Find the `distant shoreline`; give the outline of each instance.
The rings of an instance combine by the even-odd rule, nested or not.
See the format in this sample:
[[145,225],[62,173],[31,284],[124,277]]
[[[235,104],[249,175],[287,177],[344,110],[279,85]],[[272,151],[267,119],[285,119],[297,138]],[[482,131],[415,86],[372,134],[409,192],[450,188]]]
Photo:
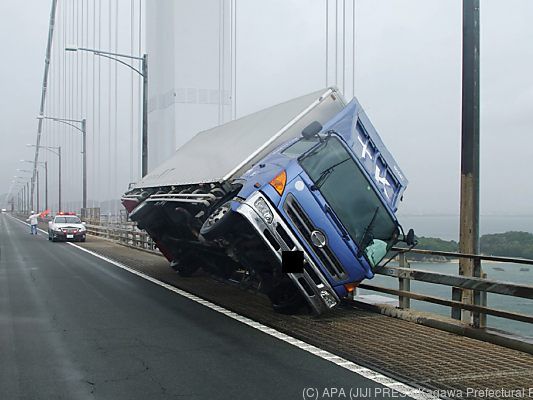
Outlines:
[[[485,255],[505,257],[512,257],[533,260],[533,233],[522,231],[508,231],[503,233],[489,234],[485,234],[480,237],[480,254]],[[447,240],[435,237],[418,236],[418,244],[415,249],[456,253],[459,251],[459,243],[455,240]],[[433,263],[450,262],[458,262],[457,258],[449,258],[439,255],[411,253],[409,258],[414,262],[429,262]]]

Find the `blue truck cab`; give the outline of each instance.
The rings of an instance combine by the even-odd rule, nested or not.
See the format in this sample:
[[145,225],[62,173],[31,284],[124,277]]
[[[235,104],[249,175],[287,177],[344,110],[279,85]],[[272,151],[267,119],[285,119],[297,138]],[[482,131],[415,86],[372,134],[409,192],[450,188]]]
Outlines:
[[199,271],[265,294],[276,311],[286,313],[298,312],[306,302],[317,315],[333,308],[363,280],[372,278],[376,268],[403,232],[394,214],[408,182],[356,99],[347,104],[337,88],[331,87],[301,96],[197,133],[179,148],[175,154],[129,188],[121,200],[131,220],[148,233],[174,270],[182,277],[193,277]]
[[[303,268],[287,274],[316,314],[320,314],[334,307],[363,280],[373,278],[375,268],[399,239],[401,228],[395,215],[407,183],[406,178],[385,146],[358,101],[354,98],[344,109],[323,125],[316,123],[310,124],[299,137],[282,144],[252,167],[241,176],[242,188],[231,204],[231,209],[242,216],[253,228],[281,263],[285,261],[284,252],[300,251],[303,256]],[[284,265],[289,271],[294,266]]]

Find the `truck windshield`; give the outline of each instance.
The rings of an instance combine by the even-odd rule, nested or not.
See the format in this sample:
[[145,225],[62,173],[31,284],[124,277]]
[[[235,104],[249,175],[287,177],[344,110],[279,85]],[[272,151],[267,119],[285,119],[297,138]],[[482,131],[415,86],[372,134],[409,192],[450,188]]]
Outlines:
[[[359,167],[339,140],[335,136],[331,136],[313,151],[307,153],[300,161],[300,165],[314,182],[313,189],[320,191],[323,196],[340,220],[353,240],[357,243],[361,251],[366,255],[373,267],[385,256],[386,251],[380,251],[376,259],[375,249],[382,243],[387,250],[395,243],[398,233],[397,224],[386,209],[383,203]],[[368,252],[375,254],[372,258]]]

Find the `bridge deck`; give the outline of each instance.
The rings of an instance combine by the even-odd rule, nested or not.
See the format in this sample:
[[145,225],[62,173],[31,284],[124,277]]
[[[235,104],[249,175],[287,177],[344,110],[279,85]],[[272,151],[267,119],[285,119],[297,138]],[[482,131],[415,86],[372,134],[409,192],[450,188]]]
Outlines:
[[[125,247],[105,240],[92,237],[81,246],[123,263],[155,278],[211,301],[224,307],[350,360],[415,386],[419,385],[436,390],[451,390],[462,391],[463,397],[476,398],[487,397],[487,392],[472,393],[471,390],[525,390],[525,398],[533,397],[533,356],[525,353],[397,319],[353,308],[342,308],[327,316],[318,318],[307,315],[286,316],[273,313],[266,298],[205,277],[181,278],[170,269],[165,259],[157,255]],[[509,393],[501,392],[500,397],[496,391],[491,398],[510,398]]]

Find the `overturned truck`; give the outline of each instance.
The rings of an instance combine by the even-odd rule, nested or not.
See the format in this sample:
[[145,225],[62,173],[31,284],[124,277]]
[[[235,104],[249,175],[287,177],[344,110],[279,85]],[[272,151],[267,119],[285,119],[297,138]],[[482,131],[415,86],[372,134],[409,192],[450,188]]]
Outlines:
[[121,199],[131,218],[151,236],[172,267],[182,276],[190,276],[199,269],[216,276],[265,293],[277,312],[292,313],[306,305],[318,315],[336,306],[364,279],[370,279],[393,245],[401,240],[412,243],[412,233],[406,236],[394,213],[408,182],[355,98],[348,105],[336,88],[328,88],[266,109],[198,134],[176,151],[175,155],[155,169],[129,190]]

